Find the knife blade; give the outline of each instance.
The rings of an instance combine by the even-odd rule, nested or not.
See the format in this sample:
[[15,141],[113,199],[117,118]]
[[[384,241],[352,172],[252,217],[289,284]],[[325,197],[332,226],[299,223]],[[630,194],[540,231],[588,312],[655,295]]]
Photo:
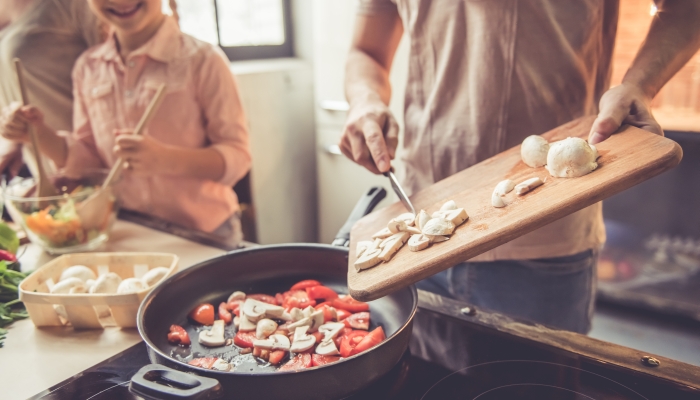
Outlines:
[[416,216],[416,211],[409,198],[401,186],[393,171],[389,171],[384,173],[385,176],[389,178],[392,187],[394,191],[404,206],[411,212]]

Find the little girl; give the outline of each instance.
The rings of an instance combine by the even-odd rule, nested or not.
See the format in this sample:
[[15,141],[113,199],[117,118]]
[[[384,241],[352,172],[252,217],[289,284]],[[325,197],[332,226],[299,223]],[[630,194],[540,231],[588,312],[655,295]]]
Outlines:
[[[72,132],[56,132],[45,124],[40,110],[33,106],[6,108],[0,130],[5,139],[27,142],[27,124],[34,126],[41,150],[60,168],[75,172],[89,168],[110,168],[120,156],[125,162],[125,169],[117,189],[123,207],[152,215],[177,224],[203,231],[236,236],[238,201],[231,187],[249,171],[251,162],[246,122],[235,81],[229,69],[227,60],[220,50],[180,32],[176,22],[161,12],[161,0],[87,0],[94,13],[112,28],[106,43],[88,49],[78,60],[73,71],[74,111]],[[167,87],[164,99],[142,136],[133,135],[133,130],[161,83]]]

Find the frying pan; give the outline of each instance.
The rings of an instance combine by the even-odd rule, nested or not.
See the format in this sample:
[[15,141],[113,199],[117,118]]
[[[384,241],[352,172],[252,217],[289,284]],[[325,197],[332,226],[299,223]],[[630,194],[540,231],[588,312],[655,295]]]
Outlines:
[[[305,279],[315,279],[341,293],[346,293],[349,233],[354,222],[371,211],[386,195],[384,188],[372,188],[358,203],[332,245],[318,244],[291,244],[263,246],[235,251],[201,263],[175,274],[150,292],[141,304],[138,314],[138,329],[148,348],[150,360],[154,363],[141,369],[131,380],[130,392],[149,399],[207,399],[211,398],[244,399],[304,399],[340,399],[360,390],[391,370],[407,349],[411,334],[413,317],[417,306],[417,293],[414,286],[407,287],[383,298],[370,302],[371,328],[382,326],[387,336],[385,341],[367,351],[328,365],[295,371],[276,372],[244,363],[231,372],[214,371],[188,365],[182,358],[188,351],[168,343],[167,336],[171,324],[179,324],[187,329],[192,341],[190,352],[196,357],[235,355],[238,351],[235,346],[209,349],[197,344],[198,331],[187,320],[187,313],[197,305],[203,303],[218,304],[236,290],[252,293],[272,294],[285,291],[295,283]],[[226,338],[233,335],[233,327],[226,326]]]

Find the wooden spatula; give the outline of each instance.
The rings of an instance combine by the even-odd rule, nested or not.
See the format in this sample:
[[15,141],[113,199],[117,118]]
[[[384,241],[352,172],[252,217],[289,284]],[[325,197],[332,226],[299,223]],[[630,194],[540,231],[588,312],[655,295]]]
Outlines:
[[[351,232],[349,260],[348,285],[350,294],[358,300],[367,301],[376,299],[469,259],[640,183],[676,166],[682,158],[682,151],[679,145],[669,139],[626,125],[616,134],[596,146],[600,154],[598,169],[587,175],[576,178],[552,178],[544,167],[530,168],[521,161],[519,145],[430,186],[412,196],[411,200],[418,210],[425,209],[430,215],[448,200],[453,200],[469,214],[469,220],[457,228],[449,240],[431,245],[428,249],[413,253],[405,246],[388,262],[357,272],[353,265],[356,259],[356,243],[361,240],[369,240],[374,233],[387,226],[388,221],[405,211],[402,204],[396,203],[365,217],[356,223]],[[498,182],[505,179],[512,179],[516,184],[536,176],[547,180],[543,185],[522,196],[517,196],[513,191],[505,197],[506,208],[491,207],[491,195]],[[551,142],[571,137],[587,138],[595,117],[585,117],[562,126],[542,135]]]
[[[100,189],[95,192],[83,201],[76,205],[76,211],[80,218],[84,228],[87,229],[99,228],[104,220],[104,210],[108,206],[110,199],[110,191],[106,190],[122,170],[124,162],[121,158],[118,158],[103,183]],[[166,86],[163,82],[159,87],[134,130],[134,135],[141,135],[143,130],[148,124],[162,102],[165,92]]]
[[[58,195],[58,192],[47,176],[42,160],[43,156],[39,150],[38,143],[33,127],[29,124],[28,131],[36,164],[38,176],[35,178],[37,190],[35,195],[39,197],[45,197]],[[16,58],[13,60],[17,79],[20,90],[23,105],[29,105],[29,101],[25,83],[23,77],[23,69],[20,59]]]

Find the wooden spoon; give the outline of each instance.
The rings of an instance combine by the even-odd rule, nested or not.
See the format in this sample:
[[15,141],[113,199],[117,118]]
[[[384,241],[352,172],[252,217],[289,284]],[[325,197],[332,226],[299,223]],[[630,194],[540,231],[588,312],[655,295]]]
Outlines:
[[[82,225],[84,229],[99,229],[104,222],[106,210],[110,201],[110,191],[105,190],[119,174],[123,168],[124,160],[120,157],[116,161],[100,188],[83,201],[76,205],[76,211],[81,220]],[[162,102],[165,92],[166,85],[163,83],[159,87],[137,125],[134,131],[134,135],[140,135],[151,119]]]
[[[46,197],[58,195],[59,193],[48,178],[42,160],[42,155],[39,150],[37,138],[31,123],[28,127],[28,132],[32,146],[32,149],[36,163],[38,175],[35,179],[36,181],[36,186],[38,190],[37,195],[39,197]],[[13,58],[14,65],[19,86],[23,105],[29,105],[29,101],[23,77],[23,70],[21,62],[18,58]]]

